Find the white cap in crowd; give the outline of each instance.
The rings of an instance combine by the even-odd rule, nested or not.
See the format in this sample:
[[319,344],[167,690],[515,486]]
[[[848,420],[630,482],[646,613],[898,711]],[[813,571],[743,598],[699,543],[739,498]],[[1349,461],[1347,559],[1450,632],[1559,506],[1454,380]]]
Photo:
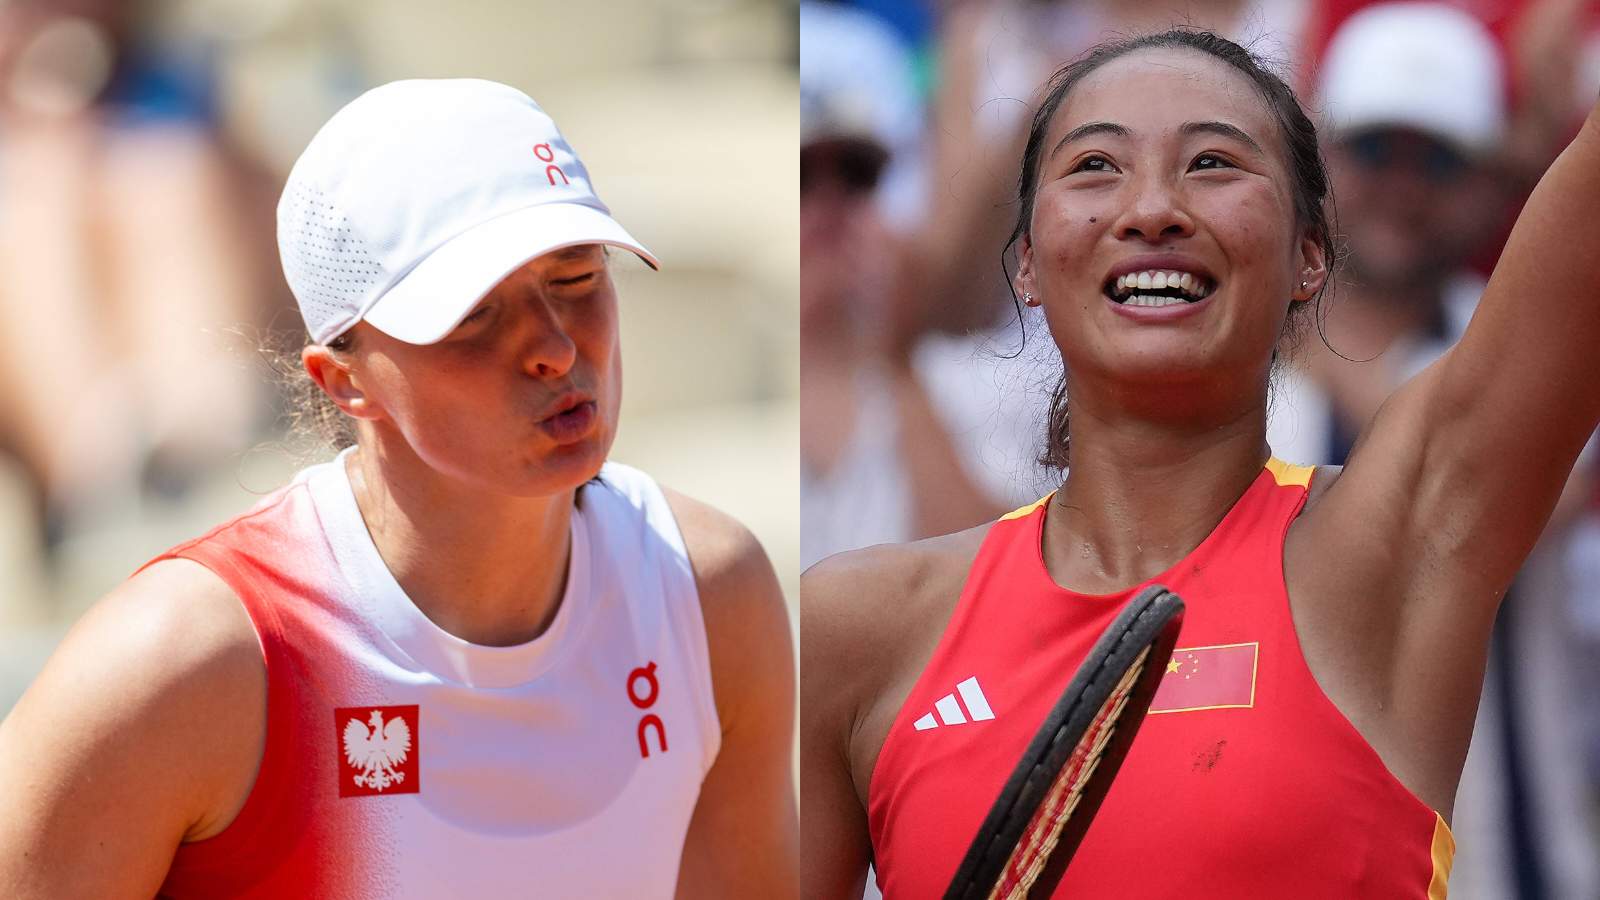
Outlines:
[[569,246],[598,243],[630,249],[654,268],[657,260],[612,218],[595,192],[586,169],[548,115],[530,97],[506,85],[474,79],[396,81],[369,91],[348,104],[323,126],[294,165],[278,205],[278,244],[284,272],[313,341],[325,344],[362,319],[394,338],[414,344],[434,343],[448,334],[495,285],[534,257]]
[[856,9],[827,3],[803,2],[800,7],[800,41],[804,49],[800,61],[802,146],[832,140],[857,141],[873,145],[889,156],[905,150],[920,132],[919,101],[913,81],[910,54],[896,34],[876,16]]
[[1378,127],[1406,127],[1430,133],[1472,156],[1491,150],[1502,137],[1506,116],[1504,60],[1492,34],[1476,17],[1458,8],[1437,2],[1402,2],[1370,6],[1351,16],[1337,30],[1323,59],[1319,77],[1320,101],[1334,128],[1345,133]]

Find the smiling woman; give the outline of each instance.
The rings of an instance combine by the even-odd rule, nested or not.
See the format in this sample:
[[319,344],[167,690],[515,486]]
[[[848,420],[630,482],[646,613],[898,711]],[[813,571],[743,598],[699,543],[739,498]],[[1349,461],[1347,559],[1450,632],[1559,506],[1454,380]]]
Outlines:
[[[1327,183],[1313,127],[1283,82],[1236,44],[1204,32],[1177,30],[1104,45],[1057,73],[1034,119],[1021,165],[1014,287],[1025,303],[1042,307],[1065,371],[1050,420],[1047,462],[1069,470],[1055,493],[979,528],[926,541],[846,553],[817,564],[802,580],[802,802],[806,896],[857,897],[869,861],[886,896],[939,895],[1037,726],[1107,624],[1136,592],[1158,581],[1186,599],[1184,628],[1147,720],[1055,895],[1160,898],[1179,896],[1443,897],[1455,845],[1447,824],[1471,731],[1494,612],[1600,416],[1594,343],[1600,340],[1600,308],[1583,292],[1600,240],[1585,224],[1600,196],[1600,111],[1548,172],[1523,213],[1471,325],[1459,346],[1396,393],[1365,432],[1346,469],[1304,467],[1274,458],[1266,440],[1267,385],[1278,346],[1329,281],[1335,258],[1326,213]],[[1528,320],[1520,302],[1537,291],[1550,314]]]
[[[1168,138],[1179,154],[1200,144],[1211,151],[1192,155],[1184,172],[1220,187],[1272,171],[1292,202],[1294,220],[1319,260],[1321,272],[1308,266],[1301,272],[1298,301],[1321,297],[1337,260],[1326,208],[1328,181],[1314,127],[1287,86],[1241,47],[1207,32],[1176,31],[1100,46],[1054,76],[1032,123],[1021,166],[1018,219],[1007,248],[1031,244],[1031,228],[1042,179],[1066,164],[1077,177],[1074,211],[1088,213],[1087,226],[1116,214],[1090,210],[1083,189],[1097,186],[1103,203],[1106,186],[1119,171],[1109,157],[1085,149],[1084,142],[1095,138],[1127,147],[1135,138],[1128,124],[1114,121],[1086,122],[1055,138],[1051,127],[1059,106],[1081,81],[1114,59],[1144,49],[1187,49],[1204,53],[1232,68],[1249,81],[1231,86],[1247,95],[1232,98],[1234,112],[1243,114],[1241,121],[1182,121]],[[1202,300],[1218,287],[1215,277],[1196,259],[1168,251],[1123,259],[1112,269],[1105,293],[1123,306],[1159,308],[1173,304],[1146,299],[1160,267],[1191,281],[1179,286],[1187,300]],[[1052,394],[1043,464],[1066,470],[1070,454],[1069,415],[1064,374]],[[1307,302],[1291,303],[1277,340],[1292,341]],[[1098,185],[1084,183],[1084,177],[1093,172],[1105,173]],[[1251,123],[1261,138],[1254,137],[1239,123]],[[1165,316],[1182,316],[1182,310],[1174,309]],[[1157,94],[1171,102],[1177,94]]]
[[0,894],[9,897],[448,897],[540,895],[632,897],[794,895],[796,850],[791,767],[793,676],[787,613],[768,557],[743,525],[608,458],[618,426],[622,375],[617,296],[606,247],[657,260],[609,215],[583,164],[548,115],[521,91],[491,81],[396,81],[359,96],[324,125],[291,171],[278,211],[279,254],[311,339],[300,355],[306,375],[352,425],[353,444],[240,516],[155,558],[82,620],[0,729]]

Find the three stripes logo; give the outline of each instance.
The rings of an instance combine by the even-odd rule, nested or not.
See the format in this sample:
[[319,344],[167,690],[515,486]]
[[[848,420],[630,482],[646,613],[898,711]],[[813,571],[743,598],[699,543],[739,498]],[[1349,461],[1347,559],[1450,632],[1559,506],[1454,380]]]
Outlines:
[[935,711],[923,715],[914,722],[914,728],[919,731],[937,728],[941,725],[950,726],[995,719],[995,715],[980,686],[977,677],[973,676],[958,683],[956,691],[946,695],[935,702]]

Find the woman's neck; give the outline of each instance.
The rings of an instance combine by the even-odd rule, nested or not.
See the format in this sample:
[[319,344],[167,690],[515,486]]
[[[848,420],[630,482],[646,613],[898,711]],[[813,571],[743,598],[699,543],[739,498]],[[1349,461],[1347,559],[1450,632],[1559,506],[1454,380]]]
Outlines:
[[1202,427],[1125,420],[1108,423],[1088,410],[1073,409],[1069,475],[1052,500],[1046,521],[1043,550],[1047,568],[1056,583],[1090,595],[1108,593],[1131,587],[1171,567],[1201,543],[1258,475],[1269,453],[1265,439],[1266,407],[1257,405],[1221,422]]
[[373,541],[386,565],[413,603],[440,628],[473,644],[507,647],[534,639],[547,630],[558,609],[565,588],[570,550],[570,523],[576,490],[542,497],[515,497],[471,490],[445,480],[413,457],[405,460],[364,447],[349,456],[346,464],[354,495]]

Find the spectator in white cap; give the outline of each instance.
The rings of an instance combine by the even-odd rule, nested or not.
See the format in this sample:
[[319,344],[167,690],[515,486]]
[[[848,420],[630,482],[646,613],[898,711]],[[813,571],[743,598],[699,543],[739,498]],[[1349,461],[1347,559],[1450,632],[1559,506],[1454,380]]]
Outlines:
[[[1309,377],[1283,378],[1268,437],[1276,453],[1309,462],[1342,465],[1379,408],[1400,385],[1444,354],[1463,334],[1486,284],[1468,265],[1503,221],[1509,196],[1501,156],[1508,125],[1504,63],[1498,46],[1484,25],[1462,9],[1437,3],[1376,4],[1350,17],[1334,35],[1317,75],[1320,102],[1330,126],[1328,152],[1348,270],[1325,314],[1325,343],[1313,336],[1304,347]],[[1561,629],[1568,608],[1557,560],[1573,515],[1593,483],[1587,456],[1580,460],[1537,553],[1532,556],[1503,604],[1469,755],[1458,791],[1453,825],[1461,847],[1450,883],[1452,898],[1515,897],[1525,876],[1544,886],[1524,896],[1593,896],[1600,890],[1591,829],[1583,815],[1577,735],[1573,729],[1570,654]]]
[[908,315],[915,311],[901,301],[903,236],[897,232],[896,170],[906,164],[920,129],[910,55],[893,31],[873,14],[832,4],[806,3],[801,5],[801,119],[802,565],[809,566],[827,555],[876,543],[908,540],[974,524],[1003,508],[972,473],[939,408],[953,392],[932,390],[912,365]]
[[1454,7],[1428,2],[1379,4],[1351,16],[1335,34],[1317,73],[1317,96],[1327,121],[1327,151],[1349,267],[1326,318],[1328,344],[1345,356],[1376,361],[1355,367],[1324,346],[1307,347],[1309,367],[1327,396],[1295,397],[1295,426],[1274,435],[1274,447],[1294,458],[1343,460],[1353,439],[1396,385],[1426,365],[1461,332],[1483,286],[1480,278],[1464,270],[1469,257],[1497,226],[1506,202],[1494,179],[1495,154],[1505,123],[1503,64],[1491,34],[1473,16]]
[[542,109],[518,90],[481,80],[399,81],[367,92],[328,121],[293,168],[279,208],[279,253],[312,340],[303,353],[305,371],[352,425],[353,443],[244,515],[156,558],[84,617],[0,730],[0,893],[8,897],[143,897],[750,896],[758,891],[793,897],[797,851],[791,764],[793,670],[786,612],[765,553],[740,524],[607,458],[617,423],[622,374],[609,246],[656,261],[609,213],[581,161]]

